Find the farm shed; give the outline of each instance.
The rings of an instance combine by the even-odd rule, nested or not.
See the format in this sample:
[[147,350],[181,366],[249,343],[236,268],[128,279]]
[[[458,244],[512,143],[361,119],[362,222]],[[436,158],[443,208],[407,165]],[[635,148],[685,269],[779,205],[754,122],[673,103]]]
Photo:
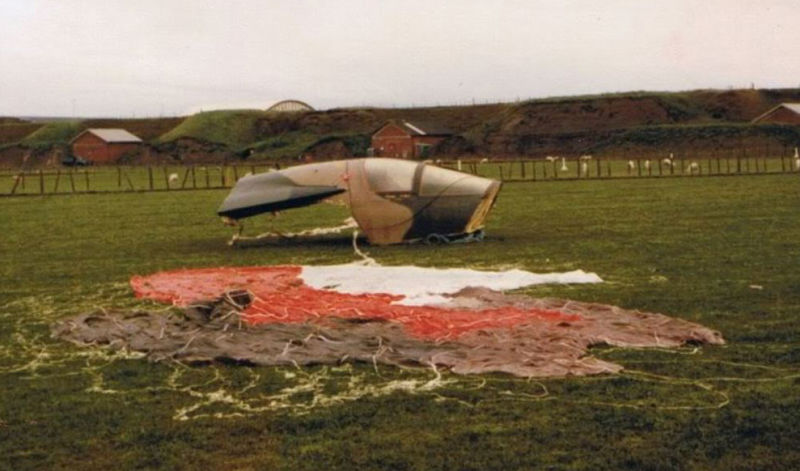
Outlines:
[[431,148],[454,133],[450,130],[440,126],[424,123],[401,121],[399,122],[388,122],[372,135],[372,147],[374,156],[404,158],[426,158]]
[[143,141],[138,137],[123,129],[103,128],[90,128],[77,135],[70,143],[71,152],[75,156],[94,163],[114,163],[123,155],[129,152],[138,150]]
[[774,123],[781,124],[800,125],[800,103],[783,103],[778,105],[761,115],[752,120],[752,123]]

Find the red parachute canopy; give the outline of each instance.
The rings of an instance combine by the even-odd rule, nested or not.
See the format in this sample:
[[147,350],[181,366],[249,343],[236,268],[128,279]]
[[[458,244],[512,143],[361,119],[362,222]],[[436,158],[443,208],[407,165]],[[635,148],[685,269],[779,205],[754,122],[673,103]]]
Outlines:
[[404,296],[376,293],[354,295],[312,288],[304,284],[300,276],[303,267],[288,265],[264,267],[228,267],[166,271],[146,276],[136,276],[131,279],[131,285],[137,297],[147,298],[180,306],[186,306],[197,300],[215,298],[228,291],[244,289],[251,293],[254,300],[243,312],[243,318],[251,324],[268,323],[301,323],[331,316],[343,318],[378,318],[401,323],[409,334],[420,338],[440,340],[455,338],[469,331],[497,328],[509,328],[532,321],[569,322],[580,320],[581,316],[552,310],[524,309],[511,306],[476,310],[428,306],[411,306],[391,304]]

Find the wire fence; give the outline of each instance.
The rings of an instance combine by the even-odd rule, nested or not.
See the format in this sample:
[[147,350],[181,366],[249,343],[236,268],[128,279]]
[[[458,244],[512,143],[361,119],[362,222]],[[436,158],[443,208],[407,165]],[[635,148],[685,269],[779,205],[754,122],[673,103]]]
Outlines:
[[153,166],[62,168],[15,172],[11,171],[0,172],[0,195],[10,196],[17,195],[92,193],[143,192],[218,189],[230,188],[244,175],[264,172],[274,168],[274,165],[251,165]]
[[800,173],[800,157],[781,156],[773,157],[765,157],[731,156],[701,159],[671,158],[636,158],[626,159],[585,156],[577,157],[548,157],[544,159],[507,159],[501,160],[437,161],[437,165],[485,177],[495,178],[505,182],[515,182],[590,179],[676,177],[717,176],[736,175],[758,175],[788,173]]
[[[626,159],[584,156],[580,157],[550,157],[543,159],[504,159],[436,160],[435,165],[506,182],[526,182],[595,179],[685,177],[800,173],[800,156],[750,157],[741,155],[702,159],[668,158],[661,159],[639,158]],[[160,191],[209,190],[230,188],[244,175],[261,173],[277,168],[276,164],[240,165],[150,166],[65,168],[14,171],[8,170],[0,172],[0,196],[59,195],[82,193],[156,192]]]

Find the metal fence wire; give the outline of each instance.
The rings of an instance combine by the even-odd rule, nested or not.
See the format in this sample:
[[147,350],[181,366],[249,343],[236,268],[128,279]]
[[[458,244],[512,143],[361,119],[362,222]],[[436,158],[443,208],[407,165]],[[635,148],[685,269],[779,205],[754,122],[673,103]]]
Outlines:
[[[758,175],[800,173],[800,155],[750,156],[742,153],[699,159],[682,157],[646,158],[639,157],[626,159],[588,155],[573,157],[550,156],[542,159],[472,159],[427,161],[435,165],[506,182],[560,181],[594,179],[688,177],[715,176]],[[86,193],[142,192],[195,190],[212,190],[230,188],[245,175],[265,172],[279,167],[275,164],[232,165],[152,166],[130,166],[41,169],[35,170],[7,170],[0,172],[0,196],[55,195]]]

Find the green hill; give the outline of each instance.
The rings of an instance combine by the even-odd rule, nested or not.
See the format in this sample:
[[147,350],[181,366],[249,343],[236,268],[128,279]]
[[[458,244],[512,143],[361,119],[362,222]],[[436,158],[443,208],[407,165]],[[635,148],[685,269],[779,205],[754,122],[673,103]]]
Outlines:
[[81,121],[73,120],[67,121],[59,121],[47,123],[22,139],[20,143],[34,147],[43,147],[68,143],[71,139],[84,129]]
[[40,147],[64,144],[86,127],[117,127],[127,129],[152,144],[164,146],[185,139],[224,147],[228,152],[255,159],[291,159],[308,152],[322,158],[365,154],[372,133],[388,120],[432,122],[452,129],[458,136],[438,148],[440,154],[468,154],[496,156],[536,156],[648,149],[659,152],[686,147],[714,148],[738,146],[793,146],[798,144],[797,126],[749,125],[750,120],[781,102],[800,102],[800,89],[774,89],[770,90],[699,90],[680,92],[635,92],[566,97],[552,97],[518,102],[467,106],[447,106],[408,108],[343,108],[320,111],[285,113],[260,110],[226,110],[202,112],[183,118],[133,119],[98,119],[37,124],[11,119],[0,122],[0,147],[18,143]]

